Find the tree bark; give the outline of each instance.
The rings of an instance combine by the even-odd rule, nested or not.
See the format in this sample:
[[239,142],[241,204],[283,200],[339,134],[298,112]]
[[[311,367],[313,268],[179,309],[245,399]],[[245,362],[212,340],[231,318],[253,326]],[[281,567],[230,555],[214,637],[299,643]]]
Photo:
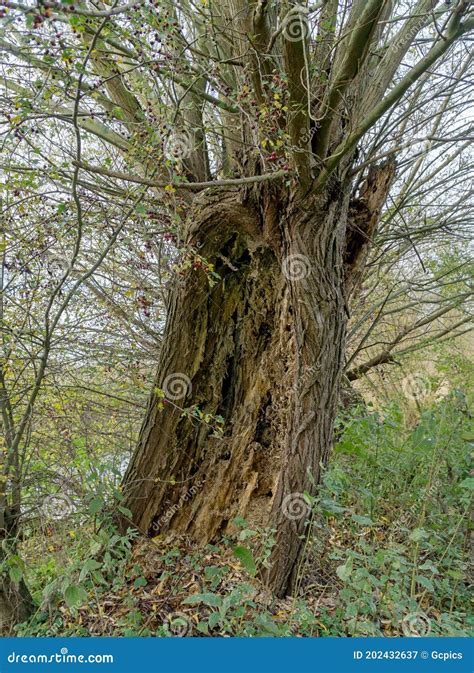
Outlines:
[[[276,527],[276,542],[267,579],[274,592],[283,596],[295,583],[307,511],[302,493],[314,491],[331,450],[342,372],[347,317],[346,298],[346,229],[350,198],[350,183],[331,179],[326,192],[313,195],[279,193],[273,188],[250,193],[241,190],[205,196],[194,207],[187,241],[220,274],[220,281],[211,289],[204,271],[188,270],[171,289],[168,317],[156,379],[136,451],[124,478],[125,506],[132,510],[134,524],[151,536],[172,531],[204,543],[233,532],[232,519],[241,515],[252,525]],[[214,431],[216,417],[223,417],[223,434]]]
[[[242,205],[243,197],[237,190],[226,195],[219,194],[196,207],[188,242],[208,262],[213,264],[221,280],[211,289],[205,271],[189,270],[184,277],[178,279],[171,291],[167,322],[155,385],[140,435],[138,448],[125,476],[126,505],[133,513],[134,524],[150,535],[172,530],[189,534],[204,543],[229,530],[235,516],[240,515],[255,523],[268,523],[285,440],[288,408],[288,392],[291,388],[294,354],[288,291],[276,253],[279,234],[275,203]],[[218,431],[216,417],[223,417],[222,433]]]
[[14,626],[28,619],[34,610],[34,601],[23,578],[16,582],[11,579],[8,570],[8,559],[18,555],[17,545],[18,525],[18,507],[13,510],[7,506],[2,512],[0,518],[4,526],[0,530],[0,563],[3,567],[3,571],[0,577],[0,634],[5,635],[11,634]]
[[9,576],[5,576],[0,583],[0,635],[11,635],[14,626],[28,619],[32,614],[34,607],[33,600],[26,584],[22,578],[17,584],[11,580]]
[[350,192],[347,186],[332,184],[332,190],[302,204],[296,204],[295,213],[287,229],[289,258],[306,259],[307,272],[289,280],[291,303],[294,317],[295,367],[286,445],[270,519],[275,524],[277,542],[271,560],[269,584],[279,596],[293,587],[297,579],[298,563],[303,543],[305,524],[310,512],[303,498],[304,491],[312,493],[319,482],[322,468],[327,462],[333,442],[333,426],[338,406],[340,384],[343,368],[347,314],[345,302],[343,257],[345,246],[345,232]]
[[[34,607],[34,601],[23,578],[16,582],[12,581],[9,572],[9,563],[14,556],[18,557],[18,547],[19,521],[21,510],[21,490],[19,486],[20,482],[18,478],[19,466],[15,465],[16,470],[13,477],[8,480],[7,451],[4,443],[0,451],[0,464],[1,468],[0,485],[0,629],[0,635],[11,635],[14,626],[26,620],[32,614]],[[11,483],[11,499],[8,503],[7,494],[7,482]],[[10,447],[11,432],[7,431],[5,436]],[[12,426],[7,422],[7,426],[10,431]],[[2,385],[2,392],[4,395],[5,389]]]

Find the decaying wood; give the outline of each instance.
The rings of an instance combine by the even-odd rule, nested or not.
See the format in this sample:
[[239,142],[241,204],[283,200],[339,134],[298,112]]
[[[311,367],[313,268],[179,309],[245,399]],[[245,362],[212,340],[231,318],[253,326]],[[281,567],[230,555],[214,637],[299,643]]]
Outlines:
[[346,292],[348,297],[352,294],[362,277],[367,256],[374,238],[380,218],[382,208],[385,203],[395,175],[396,166],[393,160],[377,166],[370,166],[367,177],[357,197],[351,200],[348,216],[346,240],[346,247],[344,256]]

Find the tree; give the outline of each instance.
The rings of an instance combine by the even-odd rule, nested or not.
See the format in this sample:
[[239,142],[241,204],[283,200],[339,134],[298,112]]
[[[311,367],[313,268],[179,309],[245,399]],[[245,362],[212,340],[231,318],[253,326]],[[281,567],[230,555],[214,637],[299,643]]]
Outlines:
[[[206,541],[231,528],[236,515],[277,528],[269,582],[279,595],[289,589],[302,545],[304,519],[294,510],[306,506],[302,493],[314,490],[330,451],[344,363],[348,314],[357,295],[385,201],[395,178],[395,157],[411,144],[413,128],[432,118],[435,134],[452,99],[443,95],[447,81],[462,84],[465,64],[463,39],[474,26],[465,0],[450,6],[430,0],[388,2],[327,0],[311,6],[238,0],[195,4],[184,0],[178,3],[62,6],[48,2],[35,9],[10,2],[6,22],[26,21],[32,29],[25,40],[19,27],[0,41],[16,73],[20,62],[33,74],[27,82],[9,74],[1,84],[19,106],[9,122],[20,143],[31,143],[29,128],[43,118],[71,125],[74,141],[67,165],[59,161],[43,170],[84,190],[107,192],[122,201],[125,214],[161,221],[177,251],[177,273],[168,290],[167,315],[156,378],[136,452],[125,477],[126,505],[133,513],[133,523],[148,534],[169,529]],[[171,517],[163,517],[196,483],[202,484]],[[446,107],[433,111],[433,103],[441,97]],[[128,186],[139,185],[139,198]]]
[[[45,410],[51,401],[45,391],[63,389],[62,402],[67,398],[66,388],[86,386],[91,399],[102,391],[94,390],[94,381],[87,381],[85,348],[94,337],[96,347],[110,352],[104,363],[95,355],[96,371],[107,364],[119,367],[126,354],[126,335],[121,335],[122,345],[121,359],[115,351],[114,336],[107,329],[108,318],[117,313],[117,307],[107,294],[107,267],[102,268],[101,284],[91,278],[110,252],[113,240],[125,223],[120,218],[112,224],[112,237],[98,221],[90,206],[87,227],[76,213],[72,200],[59,188],[54,196],[65,200],[52,204],[40,193],[24,195],[25,186],[20,170],[17,175],[10,171],[7,196],[2,206],[2,249],[0,311],[2,328],[2,364],[0,376],[1,456],[0,528],[2,532],[0,608],[0,628],[25,619],[34,606],[24,580],[24,565],[18,551],[18,543],[24,523],[40,512],[45,496],[54,498],[54,493],[45,490],[43,472],[47,473],[49,486],[55,471],[61,499],[65,477],[57,467],[55,453],[61,442],[59,436],[49,448],[49,464],[43,468],[37,419],[38,402],[43,405],[41,429],[45,434],[50,415]],[[128,331],[133,333],[133,311],[128,311]],[[95,242],[90,250],[83,242],[88,239]],[[109,397],[114,398],[113,391],[109,388]],[[107,260],[113,265],[113,255]],[[128,222],[128,231],[134,227]]]
[[[58,158],[57,147],[34,127],[33,135],[41,148],[13,133],[13,153],[17,161],[6,163],[6,179],[2,189],[0,230],[1,236],[0,312],[1,326],[0,418],[1,474],[0,503],[0,630],[27,618],[34,605],[25,582],[25,567],[18,550],[25,525],[41,514],[45,498],[59,503],[71,501],[66,491],[73,491],[59,454],[65,443],[58,427],[52,441],[47,431],[54,433],[53,415],[71,400],[70,390],[87,390],[91,406],[100,394],[103,400],[125,401],[131,409],[143,408],[138,400],[144,387],[138,362],[155,353],[160,336],[159,295],[148,288],[148,278],[153,270],[145,255],[148,234],[143,233],[142,220],[120,204],[105,208],[106,201],[95,193],[92,198],[81,190],[77,177],[64,181],[56,170],[46,191],[42,188],[41,169],[35,170],[41,155],[52,165]],[[109,378],[107,389],[103,391],[97,377],[107,367],[121,373],[128,368],[136,370],[134,391],[125,392],[125,374],[119,388]],[[54,140],[59,138],[67,145],[72,139],[58,126],[52,128]],[[2,101],[8,112],[18,107],[18,99]],[[116,326],[125,324],[125,329],[117,337]],[[69,416],[67,432],[70,437],[73,423]],[[117,287],[121,288],[125,296],[118,296]],[[21,99],[29,111],[27,97]]]

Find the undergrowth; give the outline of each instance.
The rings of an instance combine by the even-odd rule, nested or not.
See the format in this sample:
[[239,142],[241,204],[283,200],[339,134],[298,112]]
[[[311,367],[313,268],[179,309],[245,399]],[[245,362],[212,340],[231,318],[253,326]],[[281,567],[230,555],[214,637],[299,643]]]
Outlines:
[[267,591],[260,577],[268,565],[274,539],[272,531],[254,530],[243,520],[237,521],[238,539],[224,539],[217,545],[199,548],[185,540],[143,539],[133,532],[118,533],[110,512],[112,502],[120,508],[120,491],[95,485],[88,502],[88,514],[95,518],[91,526],[78,511],[36,530],[21,544],[27,580],[38,607],[34,615],[16,629],[17,636],[100,635],[126,636],[215,635],[252,636],[443,635],[468,635],[472,628],[469,612],[468,546],[470,505],[473,485],[470,462],[473,435],[465,397],[456,391],[432,408],[423,410],[415,426],[409,426],[399,406],[393,403],[380,410],[359,407],[339,420],[337,445],[329,468],[315,497],[303,494],[306,520],[305,553],[297,575],[295,597],[278,600]]

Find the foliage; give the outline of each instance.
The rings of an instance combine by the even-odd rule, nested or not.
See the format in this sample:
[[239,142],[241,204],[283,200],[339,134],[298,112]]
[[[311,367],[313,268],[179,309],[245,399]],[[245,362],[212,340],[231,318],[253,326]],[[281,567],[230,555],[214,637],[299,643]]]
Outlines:
[[240,636],[279,636],[404,635],[403,620],[412,615],[427,615],[430,635],[467,635],[473,627],[469,614],[467,539],[472,491],[471,465],[472,431],[467,398],[457,390],[430,408],[424,409],[417,423],[411,426],[396,400],[381,408],[358,408],[341,417],[335,458],[312,505],[312,513],[307,522],[308,537],[306,555],[298,573],[298,595],[292,599],[277,600],[266,591],[261,581],[274,543],[274,531],[255,530],[243,519],[235,520],[236,536],[203,550],[174,547],[156,540],[143,540],[139,559],[131,549],[132,534],[121,535],[115,528],[109,508],[97,507],[97,496],[88,503],[96,517],[95,528],[73,526],[73,519],[56,522],[47,534],[46,554],[32,556],[41,539],[40,530],[33,541],[23,543],[29,582],[39,607],[33,618],[18,627],[18,635],[86,635],[88,617],[106,612],[108,596],[117,596],[113,614],[109,615],[108,634],[119,636],[227,635]]
[[326,474],[319,498],[314,502],[316,515],[310,525],[314,555],[312,563],[319,564],[320,572],[327,573],[326,562],[332,565],[331,578],[324,579],[338,584],[338,607],[331,621],[331,631],[346,635],[382,635],[406,615],[422,611],[430,617],[433,635],[465,635],[470,626],[467,569],[469,514],[472,495],[471,462],[472,436],[469,432],[470,418],[465,396],[457,390],[432,408],[425,410],[414,427],[405,427],[403,413],[396,402],[378,411],[357,412],[344,420],[342,436],[337,446],[337,460]]

